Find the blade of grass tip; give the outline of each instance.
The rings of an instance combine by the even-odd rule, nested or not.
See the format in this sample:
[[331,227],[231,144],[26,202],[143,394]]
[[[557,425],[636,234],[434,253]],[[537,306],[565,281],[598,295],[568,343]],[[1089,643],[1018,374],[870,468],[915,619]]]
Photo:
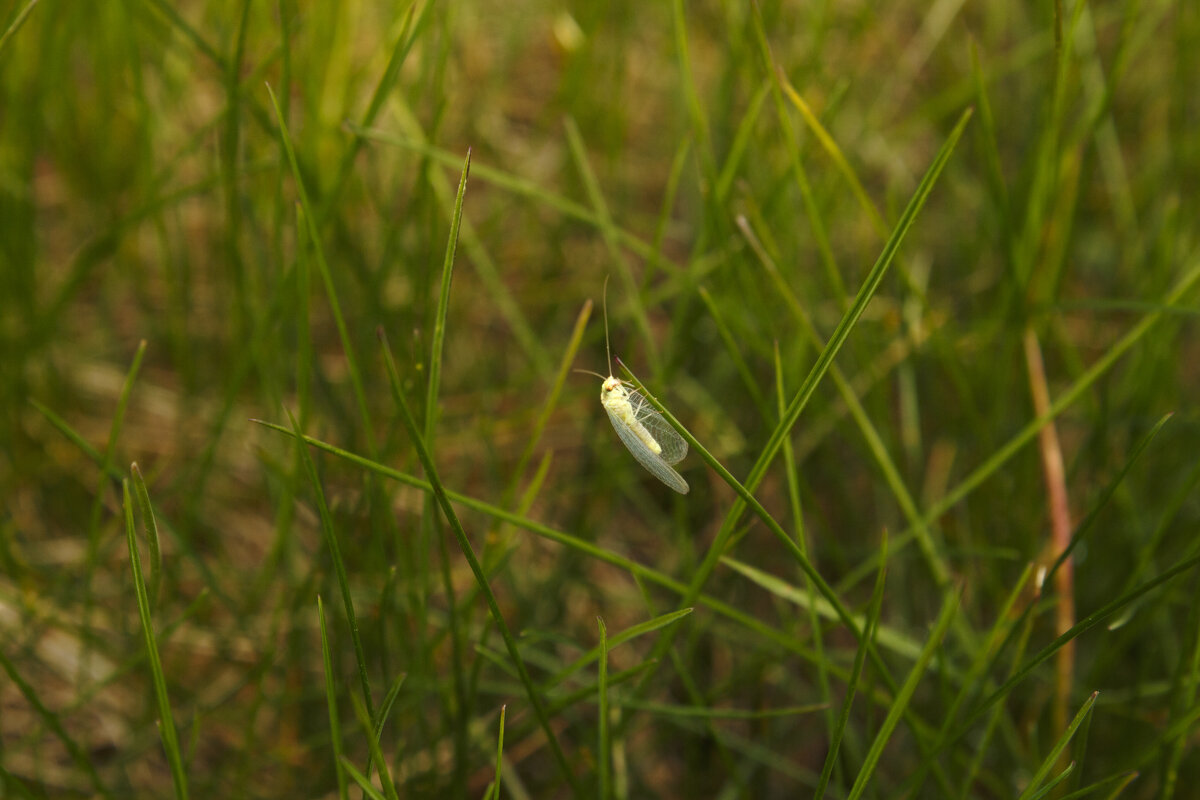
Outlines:
[[[306,447],[301,445],[300,449],[305,469],[312,485],[315,495],[324,538],[333,562],[353,643],[361,687],[365,702],[374,717],[374,706],[370,686],[366,657],[360,634],[348,577],[331,517],[315,465]],[[287,411],[293,432],[299,442],[303,442],[303,434],[289,408]]]
[[407,673],[400,673],[393,682],[379,709],[375,726],[375,736],[379,739],[382,735],[382,731],[392,710],[402,688],[407,678]]
[[388,800],[399,800],[398,794],[391,776],[390,769],[383,757],[378,738],[375,734],[375,727],[369,712],[360,698],[352,693],[351,697],[356,716],[366,736],[371,762],[377,764],[379,779]]
[[353,345],[342,312],[312,208],[300,171],[285,120],[282,115],[277,98],[268,83],[267,88],[279,127],[280,139],[290,165],[308,231],[332,315],[336,325],[345,355],[347,371],[350,376],[364,430],[364,435],[369,454],[375,457],[376,449],[373,431],[365,391]]
[[[104,507],[105,489],[110,479],[109,475],[134,385],[147,348],[147,342],[143,339],[139,343],[117,399],[117,403],[111,423],[89,518],[85,572],[83,580],[83,629],[89,629],[93,602],[93,581],[99,558],[100,528]],[[80,679],[89,667],[93,639],[85,637],[82,651],[78,663]],[[118,480],[124,480],[123,473]],[[81,679],[77,685],[84,685]]]
[[41,701],[35,688],[23,678],[5,652],[4,648],[0,648],[0,665],[12,683],[21,693],[43,725],[61,742],[71,759],[80,770],[97,794],[108,799],[116,796],[104,784],[91,759],[65,729],[58,714],[46,707]]
[[150,604],[142,573],[140,558],[136,541],[133,506],[128,481],[122,481],[122,491],[127,543],[130,555],[135,594],[158,708],[160,725],[159,729],[165,754],[169,764],[176,796],[180,800],[186,800],[188,796],[187,782],[176,727],[167,692],[166,683],[158,650],[150,610]]
[[373,800],[388,800],[373,785],[368,777],[356,768],[346,755],[341,756],[342,767],[351,778],[357,783],[364,793],[364,796],[369,797]]
[[[478,277],[484,286],[484,292],[501,317],[506,321],[521,351],[534,366],[537,375],[543,376],[551,374],[551,365],[540,338],[534,331],[520,305],[514,300],[510,288],[500,276],[497,265],[467,219],[461,225],[461,244]],[[405,105],[397,108],[401,125],[416,142],[410,142],[401,138],[380,137],[372,133],[373,138],[383,138],[404,147],[409,147],[431,157],[431,161],[459,167],[459,156],[445,153],[429,146],[422,124]],[[445,212],[452,213],[453,201],[447,179],[433,162],[425,169],[425,177],[439,204]],[[499,171],[488,171],[479,166],[474,170],[478,178],[486,174],[497,175]],[[648,253],[648,247],[643,243],[643,247]]]
[[435,316],[429,366],[424,433],[426,444],[432,450],[437,416],[436,412],[446,331],[446,326],[455,259],[462,217],[465,194],[471,163],[471,149],[468,148],[464,161],[452,214],[451,225],[444,258],[438,302]]
[[348,788],[345,770],[342,763],[343,747],[339,717],[332,659],[327,632],[326,620],[321,596],[318,593],[317,600],[318,619],[321,638],[321,646],[325,678],[325,689],[330,727],[330,739],[340,800],[348,800]]
[[145,481],[138,464],[135,462],[130,466],[134,481],[134,486],[145,529],[150,561],[151,576],[148,588],[148,596],[152,607],[157,605],[161,585],[162,569],[162,561],[159,535],[157,526]]
[[598,797],[602,800],[607,800],[611,796],[610,771],[610,763],[611,745],[609,727],[608,674],[608,647],[606,626],[602,618],[598,616],[599,644],[598,683],[597,689],[599,709],[598,710],[598,748],[597,765],[599,790]]
[[[424,553],[431,552],[435,537],[439,548],[443,589],[446,600],[451,644],[451,663],[452,683],[456,712],[452,713],[454,751],[453,786],[449,789],[452,795],[462,795],[466,790],[467,754],[468,743],[467,716],[469,712],[463,670],[463,641],[458,602],[451,575],[446,537],[437,535],[436,500],[432,495],[425,495],[425,516],[420,527],[425,538]],[[434,450],[440,382],[455,257],[462,220],[464,199],[470,170],[471,152],[469,147],[463,164],[451,218],[451,224],[445,252],[431,345],[424,422],[424,441],[432,454]]]
[[[105,470],[110,478],[119,483],[124,477],[113,464],[104,469],[105,460],[103,455],[83,439],[66,421],[35,399],[30,398],[29,402],[52,426],[77,447],[95,464]],[[217,581],[208,563],[199,557],[186,538],[175,536],[174,540],[181,553],[202,576],[205,582],[204,591],[209,592],[226,608],[233,609],[235,604]],[[173,533],[170,524],[163,524],[167,533]],[[281,430],[290,436],[291,432],[285,428]]]
[[31,0],[27,4],[18,14],[2,35],[0,35],[0,53],[2,53],[8,41],[23,25],[36,4],[39,0]]
[[881,557],[871,601],[863,628],[863,636],[857,648],[841,711],[831,733],[828,751],[813,798],[819,800],[823,797],[831,779],[843,736],[847,726],[853,702],[862,674],[870,644],[879,626],[887,563],[887,533],[885,529],[881,538]]
[[550,724],[544,705],[537,692],[514,638],[462,526],[455,512],[401,389],[399,375],[381,327],[377,332],[381,342],[384,359],[394,398],[401,412],[402,420],[412,440],[420,462],[429,480],[429,484],[481,590],[515,667],[525,688],[535,715],[546,736],[557,765],[573,793],[579,794],[580,788]]
[[497,741],[495,768],[495,776],[493,782],[493,790],[484,795],[490,800],[500,800],[501,794],[501,782],[502,776],[505,724],[507,704],[503,704],[500,710]]
[[960,599],[960,592],[956,587],[946,592],[940,615],[918,660],[911,670],[895,699],[865,757],[864,762],[846,799],[855,800],[863,796],[885,747],[901,717],[904,713],[918,685],[958,610]]
[[[1064,751],[1076,732],[1088,716],[1098,697],[1099,692],[1093,692],[1067,727],[1031,779],[1029,784],[1023,792],[1019,795],[1018,800],[1029,800],[1044,793],[1038,791]],[[1064,776],[1060,775],[1055,783]]]

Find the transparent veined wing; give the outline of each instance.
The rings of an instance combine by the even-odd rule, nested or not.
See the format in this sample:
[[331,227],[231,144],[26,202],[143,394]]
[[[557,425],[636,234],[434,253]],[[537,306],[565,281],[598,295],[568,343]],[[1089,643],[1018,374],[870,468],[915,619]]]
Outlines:
[[[640,422],[661,446],[664,455],[654,454],[631,427],[612,410],[606,407],[606,411],[614,428],[622,442],[639,463],[667,486],[680,493],[687,494],[689,490],[688,484],[671,466],[683,457],[682,453],[686,453],[686,442],[666,423],[664,419],[639,396],[635,400],[631,397],[631,402]],[[678,442],[674,442],[663,436],[660,427],[670,432]],[[653,418],[649,417],[642,418],[646,410],[653,412]],[[663,457],[669,453],[675,459],[669,462]],[[679,453],[679,445],[684,449]]]
[[632,389],[627,389],[629,400],[635,416],[659,444],[661,451],[659,457],[669,465],[673,465],[683,460],[688,453],[688,444],[660,413],[651,406],[640,393]]

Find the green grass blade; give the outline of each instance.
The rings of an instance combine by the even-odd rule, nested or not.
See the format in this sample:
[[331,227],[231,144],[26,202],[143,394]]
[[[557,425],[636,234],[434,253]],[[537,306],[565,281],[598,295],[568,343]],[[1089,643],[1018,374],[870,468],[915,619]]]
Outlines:
[[0,53],[3,53],[4,48],[8,41],[23,25],[35,6],[37,5],[38,0],[29,0],[25,7],[21,9],[0,37]]
[[362,772],[357,769],[347,756],[341,756],[341,764],[346,773],[355,781],[363,792],[365,797],[369,797],[373,800],[389,800],[375,788],[370,779]]
[[154,515],[147,488],[139,466],[134,462],[131,467],[135,490],[146,533],[147,545],[151,563],[150,567],[151,575],[148,587],[148,597],[152,607],[157,604],[162,580],[162,560],[158,528]]
[[501,789],[502,777],[505,722],[507,705],[502,705],[500,711],[499,717],[497,741],[495,765],[495,776],[493,780],[493,791],[485,793],[485,797],[489,798],[489,800],[500,800],[501,796]]
[[468,148],[463,165],[452,214],[451,226],[442,269],[441,282],[434,324],[429,366],[424,433],[426,444],[432,449],[435,431],[445,338],[455,257],[462,218],[463,205],[471,161],[471,152]]
[[126,534],[137,606],[159,714],[159,730],[167,760],[169,764],[176,798],[184,800],[188,797],[188,787],[176,727],[167,692],[165,676],[159,654],[151,614],[150,602],[143,577],[140,557],[137,545],[134,519],[133,502],[127,480],[122,485]]
[[[467,747],[467,698],[463,666],[462,621],[450,570],[445,537],[438,536],[435,500],[431,495],[426,495],[426,515],[422,521],[423,553],[430,553],[435,537],[439,548],[443,592],[446,598],[452,653],[451,666],[454,701],[459,713],[453,713],[451,723],[454,729],[455,759],[456,767],[453,771],[456,781],[450,792],[460,795],[465,789],[461,782],[466,771]],[[443,264],[430,353],[423,436],[432,456],[434,449],[441,375],[455,257],[462,220],[463,206],[470,169],[471,153],[469,148],[463,164],[451,218],[451,224]]]
[[602,618],[597,616],[597,622],[599,633],[599,651],[597,692],[598,700],[598,755],[597,759],[598,785],[598,797],[602,800],[609,800],[612,791],[611,782],[611,746],[609,723],[608,675],[608,646],[606,626]]
[[[1058,762],[1059,758],[1079,728],[1087,718],[1099,695],[1099,692],[1093,692],[1063,733],[1031,779],[1029,784],[1017,800],[1031,800],[1035,797],[1043,796],[1046,792],[1038,790],[1043,788],[1042,784]],[[1067,776],[1063,774],[1056,778],[1055,783]]]
[[370,712],[360,698],[352,693],[351,697],[356,716],[367,740],[368,747],[371,758],[371,762],[378,765],[379,778],[387,800],[400,800],[388,766],[383,756]]

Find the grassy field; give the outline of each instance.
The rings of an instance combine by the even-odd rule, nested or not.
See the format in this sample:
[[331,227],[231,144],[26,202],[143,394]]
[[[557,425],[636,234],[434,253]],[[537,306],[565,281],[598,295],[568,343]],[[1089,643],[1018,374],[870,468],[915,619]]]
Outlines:
[[[1200,299],[1200,4],[1176,2],[859,2],[367,3],[7,0],[0,16],[0,797],[943,798],[1189,798],[1200,784],[1200,419],[1196,313]],[[638,465],[609,424],[592,371],[606,374],[604,291],[615,374],[641,385],[690,445],[679,495]]]

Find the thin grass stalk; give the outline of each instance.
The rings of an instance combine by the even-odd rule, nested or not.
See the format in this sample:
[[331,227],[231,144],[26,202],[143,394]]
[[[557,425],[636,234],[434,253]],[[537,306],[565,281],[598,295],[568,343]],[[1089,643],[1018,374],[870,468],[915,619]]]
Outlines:
[[128,481],[122,481],[122,496],[126,535],[137,607],[155,695],[159,719],[159,732],[170,769],[176,800],[188,800],[188,784],[174,719],[167,691],[165,675],[159,654],[151,613],[151,605],[143,575],[137,541],[132,498]]
[[[1065,753],[1075,733],[1088,717],[1100,693],[1093,692],[1067,727],[1058,737],[1055,745],[1043,761],[1032,777],[1029,784],[1017,800],[1032,800],[1050,773],[1060,761],[1062,754]],[[1058,780],[1062,779],[1066,775],[1059,775]],[[1063,773],[1069,768],[1064,766]]]

